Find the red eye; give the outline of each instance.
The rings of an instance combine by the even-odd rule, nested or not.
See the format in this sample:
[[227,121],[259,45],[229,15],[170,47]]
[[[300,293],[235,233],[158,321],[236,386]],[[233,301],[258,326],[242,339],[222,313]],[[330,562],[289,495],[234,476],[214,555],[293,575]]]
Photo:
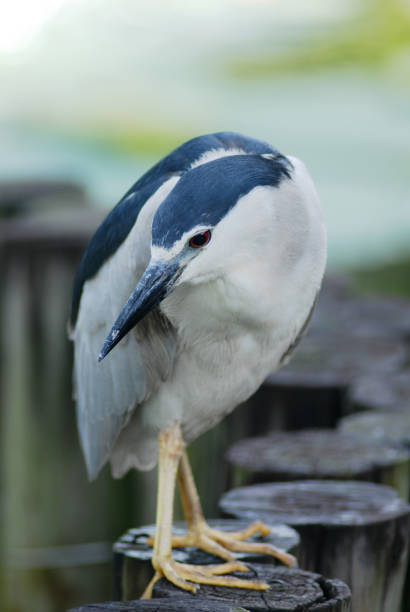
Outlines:
[[211,230],[204,231],[206,232],[195,234],[189,241],[189,246],[192,248],[200,248],[204,246],[210,241],[211,235]]

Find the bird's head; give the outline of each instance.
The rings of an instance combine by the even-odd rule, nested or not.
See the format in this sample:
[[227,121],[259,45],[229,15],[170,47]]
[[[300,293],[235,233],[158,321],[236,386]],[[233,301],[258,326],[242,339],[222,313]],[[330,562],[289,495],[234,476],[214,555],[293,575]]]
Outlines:
[[180,179],[155,212],[152,223],[151,258],[144,272],[113,326],[100,353],[99,360],[103,359],[114,347],[141,319],[155,308],[180,284],[205,282],[214,278],[223,271],[226,260],[244,240],[252,239],[253,219],[229,214],[241,199],[257,187],[277,187],[283,179],[289,179],[292,166],[288,159],[280,155],[236,155],[217,159],[196,167],[182,175]]

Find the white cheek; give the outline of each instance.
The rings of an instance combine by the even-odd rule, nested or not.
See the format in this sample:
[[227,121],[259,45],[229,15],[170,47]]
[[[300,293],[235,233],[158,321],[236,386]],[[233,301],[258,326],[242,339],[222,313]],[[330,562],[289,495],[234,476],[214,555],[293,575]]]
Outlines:
[[192,254],[189,262],[180,277],[177,285],[188,282],[192,284],[197,284],[201,282],[206,282],[214,279],[216,275],[214,270],[212,268],[212,264],[208,261],[207,254],[207,247],[203,247],[203,248]]

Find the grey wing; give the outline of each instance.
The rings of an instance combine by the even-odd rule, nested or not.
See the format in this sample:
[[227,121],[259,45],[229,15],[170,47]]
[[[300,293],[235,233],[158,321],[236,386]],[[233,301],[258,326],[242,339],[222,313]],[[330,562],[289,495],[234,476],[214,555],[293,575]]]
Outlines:
[[280,365],[286,365],[289,361],[294,351],[304,337],[307,331],[309,324],[311,320],[318,300],[319,295],[319,291],[317,291],[312,306],[306,319],[300,330],[293,341],[282,356],[279,362]]
[[[90,478],[95,478],[101,468],[110,457],[118,435],[127,424],[134,411],[170,374],[176,350],[176,336],[173,328],[157,311],[149,315],[117,345],[115,349],[102,361],[98,363],[98,355],[114,321],[135,285],[135,274],[114,259],[106,263],[96,277],[85,284],[83,291],[77,323],[72,336],[75,348],[74,363],[74,390],[76,398],[77,421],[81,444]],[[109,278],[111,283],[109,294],[104,290]],[[115,274],[115,268],[121,265],[121,275]]]

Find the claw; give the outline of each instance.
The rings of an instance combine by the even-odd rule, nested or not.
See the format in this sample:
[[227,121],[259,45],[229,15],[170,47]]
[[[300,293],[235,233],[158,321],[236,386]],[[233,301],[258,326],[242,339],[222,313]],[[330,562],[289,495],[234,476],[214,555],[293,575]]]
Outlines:
[[230,550],[234,552],[246,552],[263,554],[273,556],[289,567],[295,567],[297,560],[293,555],[289,554],[284,551],[269,544],[250,542],[245,542],[237,541],[228,537],[223,539],[223,544]]
[[[190,547],[194,546],[206,552],[219,557],[228,563],[236,561],[233,553],[242,552],[256,553],[271,556],[277,559],[289,567],[294,567],[298,564],[295,557],[281,549],[269,544],[261,542],[244,542],[244,540],[258,533],[262,536],[267,536],[270,532],[269,527],[260,521],[256,521],[245,529],[234,532],[226,532],[210,527],[204,522],[188,530],[186,534],[172,537],[172,548]],[[146,544],[152,546],[155,539],[151,537],[146,540]]]
[[152,591],[155,584],[161,577],[165,577],[170,582],[177,587],[195,594],[198,589],[200,584],[257,590],[267,590],[270,586],[266,583],[239,578],[233,576],[221,575],[234,571],[248,571],[248,568],[239,562],[216,565],[203,566],[179,563],[171,559],[157,559],[155,562],[156,571],[154,576],[145,590],[141,598],[148,599],[152,597]]

